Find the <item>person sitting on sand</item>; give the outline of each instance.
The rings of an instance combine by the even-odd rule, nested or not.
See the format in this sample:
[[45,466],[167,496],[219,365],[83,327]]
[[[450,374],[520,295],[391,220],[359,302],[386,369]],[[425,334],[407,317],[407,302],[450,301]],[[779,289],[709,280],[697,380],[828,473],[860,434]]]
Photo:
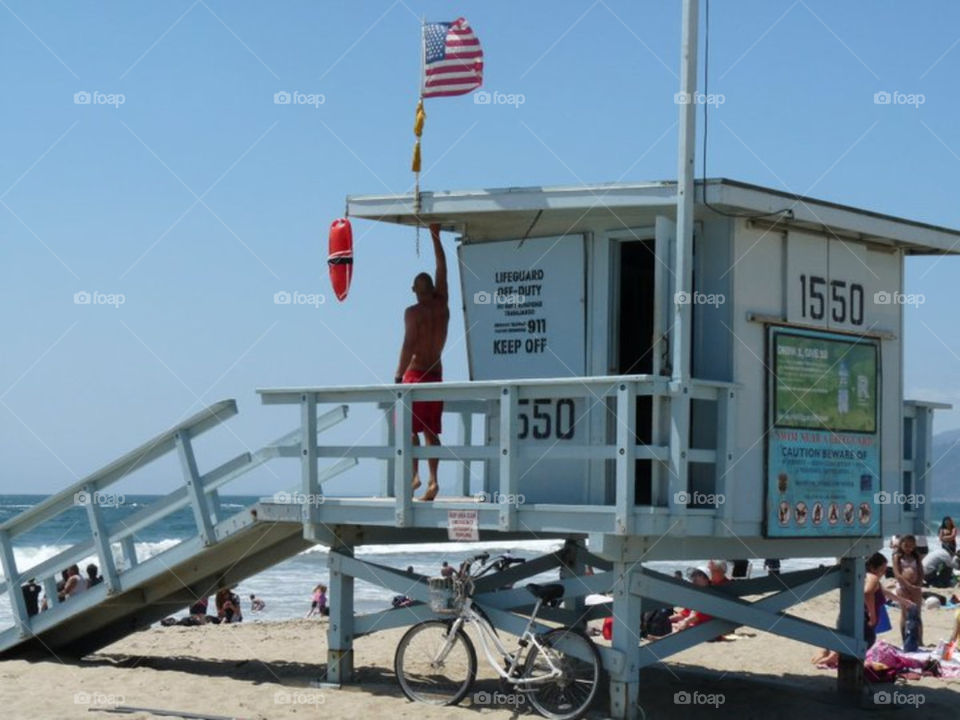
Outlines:
[[235,623],[242,622],[242,614],[239,597],[228,588],[221,588],[216,595],[216,605],[219,619],[224,623]]
[[312,595],[312,599],[311,608],[304,618],[309,618],[315,615],[325,616],[329,614],[329,609],[327,605],[327,586],[321,583],[315,586]]
[[262,612],[265,608],[265,602],[251,593],[250,595],[251,611],[254,612]]
[[74,597],[87,589],[87,581],[81,574],[78,565],[74,564],[68,568],[68,577],[64,586],[63,593],[64,598]]
[[90,563],[86,568],[87,576],[87,582],[88,588],[94,586],[103,582],[103,577],[99,575],[97,564]]
[[[698,611],[683,608],[669,618],[674,632],[678,632],[711,620],[713,617]],[[708,575],[701,570],[697,569],[690,572],[690,579],[691,583],[698,587],[707,587],[711,584]]]
[[941,588],[946,588],[954,585],[954,570],[960,569],[960,558],[949,552],[942,546],[932,550],[923,558],[922,565],[925,582],[934,587]]
[[728,584],[732,581],[727,576],[727,563],[722,560],[712,560],[708,562],[709,580],[709,584],[715,586]]
[[[917,552],[916,539],[914,535],[906,535],[901,538],[897,551],[893,553],[892,562],[894,576],[897,581],[897,596],[916,605],[922,604],[922,560]],[[908,613],[901,611],[900,616],[900,624],[901,636],[905,638],[907,634],[907,625]],[[920,624],[919,606],[917,612],[916,622]],[[918,643],[922,645],[922,634],[918,639]]]

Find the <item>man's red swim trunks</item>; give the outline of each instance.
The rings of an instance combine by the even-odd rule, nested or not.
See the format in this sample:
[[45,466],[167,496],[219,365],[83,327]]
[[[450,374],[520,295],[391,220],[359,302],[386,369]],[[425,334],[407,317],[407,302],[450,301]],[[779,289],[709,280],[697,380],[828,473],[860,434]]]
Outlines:
[[[443,408],[443,401],[418,401],[413,403],[412,412],[412,433],[430,431],[438,435],[442,432],[441,420]],[[403,375],[402,380],[403,384],[438,382],[442,381],[442,374],[432,371],[424,371],[408,369]]]

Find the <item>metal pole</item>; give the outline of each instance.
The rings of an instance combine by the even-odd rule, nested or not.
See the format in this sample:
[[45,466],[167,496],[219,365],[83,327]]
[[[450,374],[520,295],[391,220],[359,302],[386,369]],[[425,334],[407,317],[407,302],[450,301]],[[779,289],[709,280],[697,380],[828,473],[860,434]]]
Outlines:
[[670,471],[668,501],[672,513],[686,511],[685,503],[677,503],[688,490],[688,470],[687,449],[689,442],[690,405],[689,382],[691,372],[693,227],[694,223],[694,167],[696,144],[695,103],[699,0],[684,0],[681,57],[681,90],[678,96],[679,114],[677,213],[675,252],[673,264],[675,294],[673,299],[674,315],[671,333],[672,386],[671,390]]
[[685,382],[690,376],[691,307],[694,206],[694,176],[696,143],[695,96],[697,85],[697,55],[699,0],[684,0],[680,75],[678,163],[677,228],[674,264],[676,295],[674,299],[674,326],[672,334],[672,374],[674,382]]

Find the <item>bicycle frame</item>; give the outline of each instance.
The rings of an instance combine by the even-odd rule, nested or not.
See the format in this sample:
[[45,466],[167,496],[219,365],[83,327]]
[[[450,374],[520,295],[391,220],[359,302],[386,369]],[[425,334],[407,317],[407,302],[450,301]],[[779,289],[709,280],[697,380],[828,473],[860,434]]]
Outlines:
[[[476,625],[482,651],[489,664],[501,678],[514,685],[529,685],[552,680],[562,675],[562,671],[557,667],[532,630],[543,601],[538,599],[526,627],[523,631],[517,652],[510,652],[500,639],[487,619],[474,608],[472,598],[466,597],[460,614],[451,626],[447,641],[438,655],[438,661],[442,661],[451,648],[457,630],[472,621]],[[531,642],[538,649],[550,667],[549,673],[526,678],[514,676],[521,659],[525,640],[528,646]],[[500,665],[505,661],[508,666],[505,670]],[[496,656],[491,648],[491,644],[500,658]]]

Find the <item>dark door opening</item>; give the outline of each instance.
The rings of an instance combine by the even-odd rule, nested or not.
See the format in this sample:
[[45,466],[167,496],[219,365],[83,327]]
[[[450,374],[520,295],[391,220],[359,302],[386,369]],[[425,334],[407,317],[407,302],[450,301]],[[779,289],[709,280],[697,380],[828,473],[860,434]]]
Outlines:
[[[654,366],[654,330],[655,244],[653,240],[620,242],[619,265],[620,279],[619,288],[618,373],[623,374],[652,374]],[[652,443],[652,398],[648,396],[637,397],[636,417],[637,443],[648,445]],[[636,504],[652,505],[652,460],[636,460],[636,477],[635,482]]]

